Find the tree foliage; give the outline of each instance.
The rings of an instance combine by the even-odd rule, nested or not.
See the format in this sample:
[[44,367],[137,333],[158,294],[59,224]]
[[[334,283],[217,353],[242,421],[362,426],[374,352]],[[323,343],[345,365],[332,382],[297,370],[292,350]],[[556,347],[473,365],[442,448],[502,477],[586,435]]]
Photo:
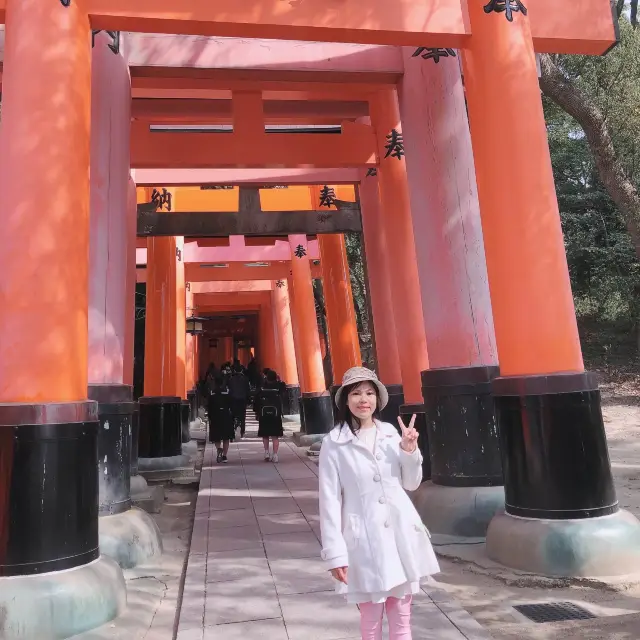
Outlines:
[[574,296],[579,319],[602,324],[616,323],[622,332],[640,334],[640,280],[638,260],[640,256],[640,149],[637,143],[640,123],[640,33],[637,29],[637,0],[625,8],[624,0],[616,1],[618,11],[621,36],[620,44],[605,56],[541,55],[541,87],[545,97],[545,114]]
[[585,136],[572,119],[546,99],[545,106],[549,141],[573,292],[578,316],[606,322],[630,324],[636,316],[636,292],[640,284],[640,268],[622,216],[600,181]]

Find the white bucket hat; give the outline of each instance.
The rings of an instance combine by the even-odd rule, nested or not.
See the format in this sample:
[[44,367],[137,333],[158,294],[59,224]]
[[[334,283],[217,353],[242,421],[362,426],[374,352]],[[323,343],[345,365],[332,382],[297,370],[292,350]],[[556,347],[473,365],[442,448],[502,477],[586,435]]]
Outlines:
[[380,405],[377,409],[381,410],[388,404],[388,392],[384,385],[379,380],[375,372],[364,367],[353,367],[348,370],[344,374],[341,386],[336,393],[335,398],[336,405],[338,405],[344,388],[347,386],[362,382],[368,381],[375,385],[378,390],[380,399]]

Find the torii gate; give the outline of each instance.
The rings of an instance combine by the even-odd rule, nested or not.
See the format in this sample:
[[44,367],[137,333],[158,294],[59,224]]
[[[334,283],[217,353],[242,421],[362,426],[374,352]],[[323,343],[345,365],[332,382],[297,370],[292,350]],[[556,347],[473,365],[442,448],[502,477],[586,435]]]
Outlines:
[[[2,81],[3,111],[0,148],[4,230],[12,245],[0,257],[0,425],[6,426],[0,448],[0,575],[0,597],[5,637],[68,637],[112,619],[124,606],[122,574],[98,546],[97,433],[107,409],[128,416],[127,310],[132,304],[134,231],[125,232],[124,211],[135,220],[135,198],[128,187],[129,169],[213,169],[343,168],[360,171],[364,233],[381,264],[379,300],[388,302],[384,336],[390,343],[382,380],[401,383],[408,405],[424,403],[430,438],[445,455],[432,457],[434,482],[421,497],[445,496],[439,513],[452,516],[454,530],[479,515],[468,508],[499,475],[490,455],[464,459],[463,468],[453,468],[465,433],[458,428],[463,413],[474,418],[466,450],[497,452],[496,416],[501,439],[506,511],[492,519],[486,540],[491,557],[511,567],[545,574],[569,576],[622,574],[640,567],[637,521],[617,507],[596,384],[583,368],[537,80],[535,52],[602,54],[617,41],[609,0],[587,0],[571,4],[543,0],[391,0],[285,3],[275,0],[240,0],[224,6],[201,0],[65,0],[0,0],[0,17],[7,21]],[[273,68],[235,68],[232,55],[223,69],[134,69],[131,80],[125,59],[117,53],[120,30],[138,32],[335,42],[339,69],[313,71],[313,56],[305,54],[307,70],[286,65],[296,55],[290,43],[278,44]],[[185,90],[231,101],[233,132],[190,133],[155,130],[137,119],[130,128],[131,91],[137,97],[184,95]],[[279,133],[265,126],[265,117],[285,117],[270,93],[296,93],[297,100],[367,101],[370,122],[343,120],[337,133]],[[402,72],[359,77],[352,71],[362,51],[345,52],[344,42],[395,47],[403,62]],[[122,256],[123,269],[109,273],[104,245],[110,232]],[[302,341],[313,342],[312,300],[305,289]],[[99,347],[97,326],[105,327],[103,343],[124,345],[118,358],[106,358]],[[295,280],[310,280],[309,260],[292,261]],[[467,125],[458,60],[449,59],[460,52],[468,111]],[[450,509],[455,492],[466,497],[464,513]],[[55,615],[57,609],[88,612],[82,619]],[[176,254],[174,237],[157,250]],[[305,247],[306,238],[293,236],[292,248]]]

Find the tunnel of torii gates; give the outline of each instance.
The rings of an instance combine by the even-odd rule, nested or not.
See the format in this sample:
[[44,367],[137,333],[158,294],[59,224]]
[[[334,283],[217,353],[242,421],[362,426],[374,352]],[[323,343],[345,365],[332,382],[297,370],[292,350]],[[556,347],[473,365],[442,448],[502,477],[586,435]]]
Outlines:
[[[286,414],[298,413],[301,399],[303,430],[311,439],[321,437],[333,423],[332,399],[327,392],[323,362],[328,348],[331,354],[331,379],[339,383],[346,369],[362,364],[344,235],[330,230],[361,232],[362,228],[354,185],[273,185],[279,188],[236,187],[226,185],[222,187],[137,187],[138,218],[137,281],[146,283],[144,366],[139,361],[135,379],[144,371],[144,397],[164,398],[158,402],[166,406],[168,397],[189,398],[193,414],[200,403],[195,384],[204,377],[211,362],[218,367],[237,358],[246,366],[254,355],[260,369],[270,368],[277,371],[289,390],[283,407]],[[313,278],[323,280],[329,346],[317,326]],[[179,318],[169,326],[163,327],[166,318]],[[262,235],[238,235],[238,231]],[[201,327],[196,338],[192,328]]]
[[[359,362],[342,235],[362,226],[379,377],[391,390],[395,412],[418,415],[428,478],[412,497],[437,542],[483,542],[491,559],[515,569],[551,576],[599,576],[631,573],[640,565],[640,525],[616,502],[596,381],[583,367],[538,84],[536,52],[604,55],[618,38],[609,0],[370,0],[310,0],[306,2],[168,0],[0,0],[0,20],[4,22],[0,148],[0,195],[5,247],[0,256],[0,635],[4,638],[65,638],[115,618],[127,604],[122,569],[161,553],[160,535],[147,513],[131,506],[149,478],[168,477],[193,465],[179,427],[202,348],[184,329],[187,306],[208,318],[208,331],[225,333],[225,313],[254,322],[255,352],[293,388],[299,383],[305,435],[314,438],[331,427],[329,390],[325,389],[311,285],[313,275],[323,277],[328,298],[329,338],[335,369]],[[132,401],[137,241],[147,241],[144,395]],[[339,199],[340,185],[349,185],[356,197]],[[195,206],[201,188],[206,206]]]

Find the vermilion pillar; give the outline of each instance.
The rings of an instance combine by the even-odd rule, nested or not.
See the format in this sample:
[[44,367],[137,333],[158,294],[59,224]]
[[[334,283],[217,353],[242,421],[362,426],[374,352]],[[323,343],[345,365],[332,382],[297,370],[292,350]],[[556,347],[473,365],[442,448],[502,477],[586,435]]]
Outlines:
[[296,364],[298,373],[298,377],[301,388],[304,387],[303,378],[304,380],[304,372],[301,359],[299,355],[301,351],[299,328],[299,323],[296,318],[295,292],[293,278],[291,274],[287,281],[290,305],[290,309],[292,322],[292,330],[296,355]]
[[[205,334],[199,337],[199,345],[198,349],[199,357],[199,379],[203,379],[207,372],[210,362],[212,361],[210,357],[211,349],[210,344],[211,340],[207,334]],[[222,363],[213,361],[218,366]]]
[[504,494],[498,437],[489,381],[498,375],[496,349],[471,141],[458,54],[449,52],[437,62],[414,55],[415,48],[403,48],[405,72],[399,90],[419,278],[430,369],[422,372],[424,407],[403,407],[402,414],[417,413],[416,428],[426,436],[419,443],[430,462],[430,468],[423,468],[423,479],[432,478],[415,493],[414,501],[431,534],[482,539],[495,512],[504,508]]
[[122,56],[114,54],[108,47],[110,40],[106,33],[96,35],[92,59],[92,103],[90,216],[89,277],[89,385],[122,385],[124,374],[124,351],[126,327],[129,182],[130,111],[131,91],[127,64]]
[[180,364],[178,355],[180,349],[184,355],[185,331],[179,324],[180,308],[185,309],[184,288],[184,268],[181,239],[174,237],[152,237],[147,240],[147,273],[145,339],[145,362],[144,397],[140,399],[140,436],[139,440],[140,470],[154,470],[157,458],[180,458],[182,439],[181,425],[182,421],[182,394],[185,384],[184,359]]
[[378,92],[370,101],[371,120],[376,132],[380,162],[378,170],[378,181],[380,196],[382,225],[380,231],[385,233],[392,303],[405,402],[418,403],[422,400],[420,373],[429,367],[424,326],[422,315],[422,306],[415,247],[403,144],[401,140],[402,132],[396,89],[389,88]]
[[280,373],[281,379],[287,384],[288,396],[288,406],[284,408],[288,414],[299,414],[299,406],[300,388],[296,360],[296,353],[293,334],[289,292],[289,287],[286,280],[276,281],[273,292],[273,304],[276,329],[280,350],[282,371]]
[[332,409],[330,396],[325,389],[324,374],[319,340],[312,280],[306,235],[291,235],[289,239],[292,254],[291,261],[295,311],[293,319],[298,335],[297,353],[303,372],[301,384],[302,390],[302,415],[303,427],[307,434],[319,434],[327,432],[332,425]]
[[472,36],[463,57],[466,94],[476,167],[482,224],[501,375],[493,384],[501,442],[507,513],[492,520],[487,539],[489,556],[509,566],[548,575],[591,576],[627,573],[640,568],[640,556],[636,542],[640,527],[630,514],[619,512],[612,479],[596,381],[584,371],[564,248],[528,16],[517,7],[511,15],[483,9],[483,3],[468,3]]
[[389,391],[389,404],[382,417],[395,425],[400,406],[404,403],[400,365],[391,291],[391,285],[386,237],[382,231],[383,227],[377,176],[367,175],[367,171],[362,171],[359,194],[362,216],[364,247],[366,257],[368,282],[372,312],[372,323],[378,375]]
[[221,339],[224,357],[224,362],[233,362],[234,356],[233,350],[234,348],[234,340],[232,336],[228,336]]
[[[187,397],[190,407],[190,420],[194,420],[197,416],[197,406],[195,398],[195,387],[197,379],[196,369],[197,361],[197,348],[198,336],[190,334],[186,334],[185,359],[185,385]],[[186,293],[186,308],[187,316],[196,315],[193,309],[194,305],[193,294],[190,290],[190,285],[185,285]]]
[[132,178],[129,178],[128,187],[127,216],[127,255],[126,260],[127,272],[125,312],[126,318],[125,326],[123,379],[123,383],[133,387],[134,365],[135,319],[135,305],[137,274],[136,254],[137,238],[137,204],[136,185]]
[[[97,403],[87,401],[88,361],[88,270],[91,64],[90,27],[85,0],[66,7],[61,3],[35,0],[7,0],[6,5],[6,37],[4,46],[2,125],[0,132],[0,200],[6,245],[0,255],[0,531],[0,607],[3,612],[3,636],[10,640],[22,637],[69,637],[115,618],[125,606],[124,583],[116,563],[101,555],[98,544]],[[59,616],[59,612],[79,609],[92,611],[92,616]]]
[[[127,298],[128,274],[129,185],[130,173],[129,165],[131,89],[128,66],[124,58],[110,49],[111,38],[105,33],[95,35],[92,51],[92,106],[91,133],[89,280],[89,386],[88,393],[90,398],[97,401],[101,427],[98,438],[101,551],[116,558],[120,556],[120,545],[131,548],[136,532],[127,531],[130,520],[143,518],[143,512],[131,511],[130,478],[134,408],[131,386],[124,384],[125,348],[129,306]],[[110,531],[117,526],[117,535]]]
[[175,396],[177,387],[176,347],[177,317],[176,307],[177,303],[177,245],[175,237],[154,237],[147,240],[147,284],[146,307],[145,380],[145,396]]
[[353,300],[344,234],[323,234],[318,236],[323,277],[323,286],[325,301],[334,384],[339,385],[346,370],[352,367],[362,365],[362,360],[357,329],[357,323]]
[[275,346],[276,336],[274,331],[273,312],[270,303],[265,302],[261,306],[259,314],[259,343],[263,368],[269,368],[278,372],[280,365],[277,355],[276,344]]
[[[185,385],[187,390],[189,391],[194,387],[195,381],[195,372],[194,361],[196,336],[190,334],[186,334],[185,359]],[[186,293],[186,307],[189,315],[193,315],[193,295],[189,289]]]
[[178,258],[176,266],[176,305],[175,309],[176,319],[176,351],[175,355],[176,359],[176,395],[186,400],[186,292],[184,261],[184,237],[176,237],[176,246],[178,254]]

